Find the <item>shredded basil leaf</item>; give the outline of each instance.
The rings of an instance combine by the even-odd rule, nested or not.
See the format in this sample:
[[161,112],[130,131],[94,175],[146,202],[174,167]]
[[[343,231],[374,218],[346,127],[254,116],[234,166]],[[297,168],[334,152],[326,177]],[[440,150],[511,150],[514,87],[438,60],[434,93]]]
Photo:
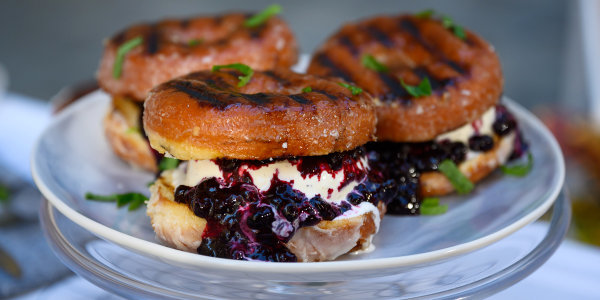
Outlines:
[[85,198],[89,200],[104,202],[116,202],[117,207],[121,207],[125,205],[129,204],[128,210],[130,211],[134,210],[138,208],[148,199],[145,195],[138,193],[130,193],[107,195],[99,195],[90,193],[86,193]]
[[364,66],[372,70],[379,72],[387,72],[388,70],[387,66],[384,65],[376,60],[372,55],[368,54],[367,54],[362,57],[361,61]]
[[125,55],[130,51],[143,43],[143,37],[139,36],[124,43],[118,48],[113,67],[113,77],[117,79],[121,77],[122,71],[122,67]]
[[302,92],[306,93],[311,92],[312,92],[312,88],[309,86],[308,86],[304,88],[303,87]]
[[446,159],[439,164],[438,169],[440,172],[446,176],[457,192],[459,194],[468,194],[473,190],[474,186],[472,182],[460,171],[456,165],[452,160]]
[[533,166],[533,157],[531,153],[528,153],[527,157],[527,161],[525,164],[517,165],[506,166],[504,165],[500,166],[502,172],[507,175],[511,176],[522,177],[526,176],[531,170]]
[[201,44],[205,41],[202,39],[191,39],[190,41],[189,39],[188,46],[193,47]]
[[424,10],[415,14],[415,17],[420,18],[429,18],[436,12],[432,9],[426,9],[428,10]]
[[466,38],[466,34],[463,27],[458,25],[456,25],[453,27],[453,31],[455,35],[456,36],[462,40],[465,40]]
[[277,4],[272,4],[260,12],[251,17],[244,22],[244,26],[250,28],[256,27],[261,25],[267,21],[268,19],[274,15],[279,14],[282,10],[282,9],[281,5]]
[[439,202],[439,198],[435,197],[427,197],[429,198],[424,198],[422,202],[420,207],[420,211],[422,215],[436,215],[445,213],[448,209],[448,205],[440,205]]
[[163,157],[159,163],[158,167],[160,171],[171,170],[169,169],[174,169],[178,166],[180,162],[178,159],[166,157]]
[[126,134],[130,134],[141,133],[139,129],[140,128],[134,127],[130,127],[126,130]]
[[427,206],[431,207],[434,206],[438,206],[439,204],[440,199],[436,197],[427,197],[423,199],[421,203],[421,206]]
[[85,198],[89,200],[105,202],[113,202],[117,201],[117,195],[101,195],[93,194],[88,192],[88,193],[85,194]]
[[10,192],[7,186],[0,184],[0,203],[7,202],[8,202],[10,196]]
[[442,25],[446,28],[452,28],[453,24],[454,26],[454,22],[450,17],[446,16],[443,16],[441,17]]
[[248,66],[244,64],[238,63],[233,63],[235,64],[221,65],[217,65],[213,66],[212,71],[214,72],[218,71],[222,69],[234,69],[239,71],[245,76],[238,76],[239,82],[237,86],[239,87],[243,87],[244,86],[248,83],[252,76],[254,72],[251,67]]
[[348,89],[351,91],[352,95],[357,95],[363,92],[363,90],[359,87],[354,86],[346,83],[340,82],[339,85]]
[[400,80],[403,87],[411,96],[416,97],[430,96],[432,94],[432,90],[430,82],[428,78],[429,77],[424,77],[421,81],[418,86],[413,86],[406,84],[401,78]]
[[147,199],[140,198],[136,198],[131,201],[128,208],[128,211],[132,211],[138,209]]
[[450,17],[446,16],[442,16],[441,19],[442,20],[442,24],[445,28],[450,29],[453,31],[454,35],[463,40],[467,39],[466,38],[466,34],[463,27],[455,23]]

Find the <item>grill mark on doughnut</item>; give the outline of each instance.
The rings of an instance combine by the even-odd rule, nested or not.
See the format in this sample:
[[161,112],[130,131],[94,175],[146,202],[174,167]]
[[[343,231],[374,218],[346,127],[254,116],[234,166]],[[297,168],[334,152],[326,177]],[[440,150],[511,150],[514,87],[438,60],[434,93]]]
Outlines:
[[190,19],[182,19],[180,22],[180,27],[183,29],[185,29],[189,27],[190,23]]
[[200,103],[206,103],[221,109],[226,107],[226,103],[223,102],[216,97],[212,94],[203,91],[203,90],[196,87],[191,82],[187,81],[172,81],[170,85],[173,88],[188,95]]
[[254,39],[259,39],[260,37],[260,31],[256,29],[250,29],[249,32],[251,38]]
[[276,81],[279,85],[286,86],[290,85],[291,84],[289,80],[283,78],[273,71],[271,70],[266,70],[268,71],[264,71],[263,73],[271,78]]
[[112,38],[112,43],[116,44],[114,45],[119,45],[125,42],[126,31],[122,31],[120,32]]
[[227,89],[231,88],[231,86],[228,82],[224,81],[222,77],[217,77],[219,76],[212,78],[206,78],[202,80],[209,86],[219,89]]
[[429,79],[431,85],[432,91],[437,91],[442,90],[447,88],[447,86],[455,84],[454,83],[454,79],[451,78],[447,79],[439,79],[434,76],[424,68],[422,67],[418,67],[414,69],[413,70],[413,71],[421,80],[426,77]]
[[424,40],[418,28],[417,27],[410,19],[402,18],[399,25],[400,25],[401,29],[406,31],[407,32],[425,48],[429,51],[431,52],[431,48],[429,44]]
[[[248,28],[248,30],[249,34],[252,39],[259,39],[261,36],[266,26],[265,25],[266,22],[256,27]],[[245,19],[248,20],[249,18],[253,17],[253,14],[245,14]]]
[[438,57],[442,61],[451,68],[457,72],[462,75],[466,75],[466,70],[460,66],[457,62],[451,60],[434,48],[425,41],[418,28],[410,19],[403,18],[400,22],[400,27],[405,30],[420,44],[431,54]]
[[358,54],[358,49],[347,35],[343,35],[343,36],[339,38],[339,42],[341,46],[345,47],[352,55],[352,56],[356,57]]
[[264,24],[259,26],[258,27],[249,29],[250,37],[253,39],[260,39],[262,34],[263,33],[265,28]]
[[340,68],[324,53],[320,53],[316,58],[317,61],[323,66],[328,69],[330,75],[334,76],[339,77],[347,81],[352,81],[352,80],[348,74]]
[[151,55],[156,53],[158,51],[159,45],[158,41],[159,39],[158,29],[157,29],[156,25],[150,25],[150,30],[146,37],[146,52]]
[[387,48],[391,48],[395,45],[393,41],[387,34],[376,27],[372,26],[367,26],[363,29],[367,31],[369,35],[376,39],[376,40]]
[[268,98],[271,97],[267,94],[263,93],[258,93],[254,94],[238,94],[242,97],[254,103],[261,105],[261,104],[265,104],[270,102]]
[[463,68],[457,63],[448,59],[444,58],[443,60],[445,64],[446,64],[461,75],[465,75],[467,73],[465,69]]
[[288,95],[289,99],[290,98],[296,102],[300,104],[308,104],[312,103],[310,100],[306,99],[303,95],[299,94],[291,94],[293,95]]
[[325,96],[331,100],[337,100],[337,97],[323,90],[314,90],[312,91],[320,94],[321,94]]
[[223,15],[217,15],[213,17],[213,20],[216,25],[221,25],[223,21],[224,17]]
[[381,81],[385,84],[389,91],[388,93],[381,95],[383,99],[387,101],[392,100],[399,98],[404,99],[411,98],[410,94],[407,92],[401,84],[400,81],[386,73],[382,72],[378,72],[379,77]]

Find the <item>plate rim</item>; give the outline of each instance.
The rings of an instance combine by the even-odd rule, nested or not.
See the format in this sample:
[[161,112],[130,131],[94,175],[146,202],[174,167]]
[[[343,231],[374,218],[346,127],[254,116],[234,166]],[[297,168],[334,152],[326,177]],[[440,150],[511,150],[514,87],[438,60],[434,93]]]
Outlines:
[[564,183],[565,173],[565,167],[564,158],[556,140],[549,131],[536,116],[520,105],[507,97],[503,97],[502,102],[518,115],[526,118],[533,130],[539,133],[550,145],[550,151],[557,160],[558,184],[552,188],[544,202],[528,214],[509,225],[495,232],[468,242],[428,252],[393,257],[356,260],[299,263],[288,263],[248,261],[241,261],[205,256],[187,252],[132,236],[107,226],[89,218],[71,207],[60,199],[45,183],[41,178],[37,166],[37,157],[43,137],[56,125],[76,112],[81,107],[97,101],[107,101],[95,99],[96,95],[107,95],[98,90],[83,97],[75,103],[59,113],[50,123],[38,138],[31,153],[31,170],[34,181],[42,194],[63,214],[71,220],[99,237],[144,255],[148,255],[189,267],[197,267],[237,271],[244,271],[270,274],[285,273],[307,274],[312,273],[345,272],[404,267],[433,262],[474,251],[491,244],[513,233],[541,217],[555,201]]

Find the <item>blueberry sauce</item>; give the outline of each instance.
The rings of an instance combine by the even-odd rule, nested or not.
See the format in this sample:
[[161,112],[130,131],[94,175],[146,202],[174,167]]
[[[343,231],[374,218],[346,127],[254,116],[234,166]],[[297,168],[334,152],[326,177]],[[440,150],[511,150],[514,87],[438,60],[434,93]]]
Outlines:
[[194,214],[208,220],[201,245],[197,250],[199,254],[225,258],[285,262],[298,261],[285,245],[299,228],[315,225],[323,220],[332,220],[363,202],[368,201],[376,206],[381,201],[390,197],[388,190],[394,189],[392,181],[384,182],[381,172],[371,172],[368,168],[360,167],[367,152],[362,146],[355,150],[323,156],[286,158],[292,165],[296,166],[303,178],[322,175],[324,171],[338,176],[343,169],[343,179],[338,190],[353,182],[358,183],[345,200],[338,203],[328,203],[320,194],[309,198],[302,192],[293,188],[293,183],[280,179],[277,172],[273,175],[269,189],[263,192],[257,188],[249,171],[263,167],[284,159],[276,159],[259,161],[214,159],[223,174],[222,178],[213,177],[207,178],[194,187],[180,185],[175,190],[175,202],[187,204]]
[[[468,146],[461,142],[452,142],[447,140],[416,143],[403,143],[381,142],[367,144],[367,149],[371,166],[374,170],[382,173],[383,178],[388,178],[394,181],[387,190],[387,196],[392,198],[385,198],[387,203],[387,212],[391,214],[406,215],[420,215],[420,204],[422,198],[420,194],[420,175],[425,172],[437,171],[440,163],[448,158],[458,164],[464,161],[468,150],[479,152],[490,151],[494,146],[494,140],[492,136],[479,134],[479,128],[475,128],[476,134],[468,139]],[[527,145],[518,129],[516,120],[504,106],[498,105],[496,109],[496,118],[492,126],[495,134],[502,137],[517,130],[513,152],[509,159],[517,158],[527,151]],[[471,124],[475,127],[482,124]]]

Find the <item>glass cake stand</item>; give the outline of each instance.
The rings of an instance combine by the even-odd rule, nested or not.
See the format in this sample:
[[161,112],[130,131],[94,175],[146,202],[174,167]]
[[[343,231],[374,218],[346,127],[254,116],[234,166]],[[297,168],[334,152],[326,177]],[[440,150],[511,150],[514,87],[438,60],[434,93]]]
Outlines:
[[344,280],[344,273],[332,281],[280,281],[255,279],[250,271],[235,278],[221,277],[198,268],[189,268],[173,265],[166,261],[136,253],[99,238],[71,221],[55,209],[47,200],[43,199],[40,212],[41,222],[46,237],[57,256],[73,271],[99,287],[127,298],[189,298],[204,299],[227,298],[276,299],[283,297],[306,297],[322,299],[337,298],[401,298],[405,299],[424,298],[482,298],[504,289],[523,279],[541,266],[558,248],[568,228],[571,214],[568,198],[563,191],[558,197],[551,211],[552,216],[545,236],[534,235],[521,230],[491,245],[469,253],[423,264],[417,264],[400,269],[397,274],[359,280]]

